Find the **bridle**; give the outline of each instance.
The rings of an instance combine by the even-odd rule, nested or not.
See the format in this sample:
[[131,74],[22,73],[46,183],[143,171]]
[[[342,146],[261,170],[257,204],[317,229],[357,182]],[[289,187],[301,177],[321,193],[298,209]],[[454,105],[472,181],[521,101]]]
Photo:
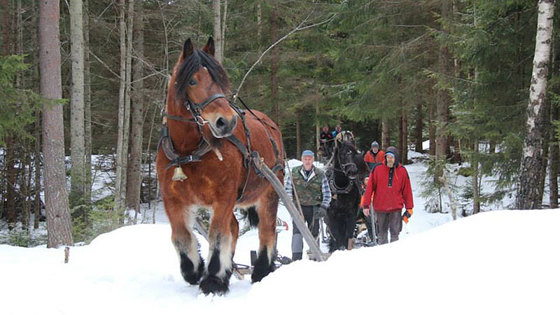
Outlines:
[[185,101],[183,105],[191,114],[194,117],[190,119],[186,119],[179,116],[169,115],[165,111],[163,115],[169,119],[186,122],[195,122],[201,127],[209,122],[202,117],[202,110],[207,106],[216,100],[222,98],[226,99],[231,107],[238,113],[240,112],[240,109],[230,100],[223,94],[217,93],[209,97],[201,103],[195,103],[187,96]]
[[[352,177],[348,175],[348,169],[353,165],[357,171],[357,164],[354,162],[342,163],[340,156],[340,148],[338,148],[335,155],[336,163],[332,167],[333,172],[329,180],[332,189],[331,189],[334,194],[348,194],[352,189],[353,185],[357,185],[356,186],[361,193],[361,186],[358,182],[359,180],[359,176]],[[348,184],[344,187],[340,187],[336,184],[336,180],[334,172],[339,172],[343,174],[348,180]],[[337,164],[340,165],[340,168],[336,167]]]
[[191,100],[190,97],[187,97],[183,105],[186,107],[194,118],[198,125],[202,126],[209,121],[204,120],[202,116],[202,110],[214,101],[218,99],[223,98],[227,100],[231,107],[233,107],[231,101],[227,99],[225,95],[220,93],[216,93],[211,96],[202,102],[200,103],[196,103]]

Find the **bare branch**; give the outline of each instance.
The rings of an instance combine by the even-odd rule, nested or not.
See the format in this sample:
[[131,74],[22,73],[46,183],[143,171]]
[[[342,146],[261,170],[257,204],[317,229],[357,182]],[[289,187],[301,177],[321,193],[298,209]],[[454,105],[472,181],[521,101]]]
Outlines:
[[236,98],[250,72],[261,62],[263,57],[273,48],[291,35],[298,31],[309,29],[314,27],[319,26],[332,21],[337,14],[334,14],[330,17],[324,21],[308,25],[305,24],[313,13],[315,9],[313,9],[301,23],[281,38],[268,47],[259,57],[246,73],[242,79],[237,89],[234,93],[234,98]]
[[120,79],[120,76],[113,71],[112,70],[109,66],[98,57],[90,50],[89,52],[91,56],[92,56],[104,66],[110,72],[116,77]]

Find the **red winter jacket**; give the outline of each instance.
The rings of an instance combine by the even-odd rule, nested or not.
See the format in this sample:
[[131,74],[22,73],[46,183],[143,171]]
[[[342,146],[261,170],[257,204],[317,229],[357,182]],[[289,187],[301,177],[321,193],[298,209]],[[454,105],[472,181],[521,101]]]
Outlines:
[[379,150],[375,156],[371,150],[368,150],[364,158],[364,161],[367,163],[373,163],[371,164],[378,163],[383,163],[385,159],[385,155],[384,151],[380,150]]
[[373,193],[373,210],[380,212],[385,212],[400,211],[404,206],[406,210],[414,208],[412,191],[410,181],[407,170],[399,164],[393,167],[392,181],[390,181],[390,168],[384,163],[375,167],[368,180],[366,191],[364,195],[362,207],[369,208]]

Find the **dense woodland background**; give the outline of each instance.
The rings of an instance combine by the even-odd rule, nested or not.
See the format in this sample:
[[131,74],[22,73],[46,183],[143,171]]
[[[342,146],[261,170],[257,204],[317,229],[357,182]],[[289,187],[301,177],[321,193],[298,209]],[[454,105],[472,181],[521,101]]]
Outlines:
[[[157,186],[151,163],[155,155],[168,78],[185,40],[190,38],[201,47],[213,35],[218,47],[217,56],[228,72],[234,93],[249,69],[262,56],[238,93],[250,107],[265,112],[281,126],[288,158],[295,158],[306,148],[317,148],[319,127],[339,124],[356,135],[359,148],[365,151],[373,140],[398,147],[406,164],[408,149],[422,151],[422,143],[429,140],[430,169],[434,194],[441,194],[446,184],[446,163],[464,163],[461,171],[472,180],[460,192],[472,200],[472,208],[465,215],[479,212],[484,204],[515,190],[520,180],[523,151],[537,27],[538,5],[547,1],[511,0],[364,0],[342,1],[186,0],[156,1],[106,0],[62,1],[59,6],[61,87],[63,102],[53,102],[40,90],[39,43],[40,2],[36,0],[1,0],[2,56],[0,60],[0,143],[2,151],[0,185],[0,219],[12,230],[18,221],[25,230],[45,211],[41,201],[42,181],[42,115],[45,107],[62,106],[67,175],[71,184],[68,198],[74,241],[90,239],[95,221],[111,219],[123,224],[122,208],[139,210],[140,204],[156,199]],[[546,64],[548,85],[539,132],[540,147],[533,154],[541,163],[533,168],[538,184],[534,186],[538,195],[530,206],[520,208],[558,207],[558,111],[560,87],[560,39],[557,31],[552,34],[550,61]],[[113,195],[98,201],[92,198],[92,176],[100,169],[114,169]],[[490,194],[481,194],[480,181],[488,175],[496,178],[496,189]],[[550,192],[550,200],[542,200],[545,183]],[[554,29],[558,30],[558,15],[554,15]],[[263,55],[280,38],[280,43]],[[432,211],[443,211],[436,205]]]

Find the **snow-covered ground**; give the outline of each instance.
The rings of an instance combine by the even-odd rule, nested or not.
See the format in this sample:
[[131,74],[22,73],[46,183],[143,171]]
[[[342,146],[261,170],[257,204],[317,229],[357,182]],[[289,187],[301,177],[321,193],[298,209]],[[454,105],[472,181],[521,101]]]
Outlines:
[[[249,280],[231,279],[230,292],[224,296],[206,296],[200,293],[197,286],[188,285],[180,275],[178,259],[170,240],[171,231],[160,202],[155,211],[156,224],[142,224],[124,227],[97,237],[90,245],[71,247],[69,264],[64,264],[64,249],[28,248],[0,245],[0,314],[143,314],[168,314],[197,312],[247,314],[267,313],[280,314],[307,312],[317,313],[428,314],[560,314],[557,297],[560,280],[560,256],[557,252],[560,230],[556,226],[560,219],[560,210],[520,211],[505,210],[487,212],[452,222],[450,214],[434,214],[423,211],[425,202],[421,196],[423,175],[427,167],[422,162],[407,166],[412,182],[415,204],[415,211],[410,223],[403,228],[400,241],[386,245],[334,253],[327,262],[299,261],[282,267],[259,283],[251,284]],[[251,230],[240,237],[234,259],[238,263],[249,264],[249,252],[258,246],[257,230]],[[290,248],[292,223],[288,211],[281,204],[278,216],[289,224],[289,230],[278,234],[278,249],[281,255],[291,256]],[[202,257],[207,257],[207,243],[200,237]],[[151,210],[145,209],[143,222],[151,222]],[[291,161],[290,168],[299,163]]]
[[[259,283],[251,284],[249,280],[238,280],[232,277],[230,292],[225,296],[203,296],[196,287],[186,284],[180,275],[177,257],[170,241],[170,227],[166,224],[128,226],[100,236],[89,245],[70,249],[70,263],[63,264],[63,249],[25,248],[0,245],[0,295],[2,299],[2,314],[175,314],[188,313],[279,314],[306,312],[331,314],[365,312],[375,314],[558,314],[560,310],[557,298],[560,279],[558,247],[560,210],[522,211],[504,211],[483,213],[443,225],[387,245],[334,253],[327,262],[301,261],[282,267]],[[255,235],[251,232],[240,239],[238,253],[257,247]],[[281,250],[287,247],[289,233],[281,232],[279,240]],[[201,249],[205,257],[207,250],[204,243]]]

